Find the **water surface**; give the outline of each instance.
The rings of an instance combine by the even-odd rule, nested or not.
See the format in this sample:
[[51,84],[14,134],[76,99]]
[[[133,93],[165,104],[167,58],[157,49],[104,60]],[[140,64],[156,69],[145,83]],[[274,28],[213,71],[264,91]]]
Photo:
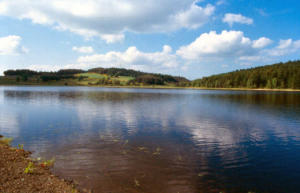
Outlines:
[[0,134],[14,138],[14,145],[24,144],[25,149],[33,151],[33,157],[57,158],[53,169],[56,175],[76,180],[82,188],[91,189],[95,192],[104,193],[178,193],[221,192],[300,192],[300,93],[294,92],[217,91],[195,90],[128,89],[112,88],[64,87],[0,87]]

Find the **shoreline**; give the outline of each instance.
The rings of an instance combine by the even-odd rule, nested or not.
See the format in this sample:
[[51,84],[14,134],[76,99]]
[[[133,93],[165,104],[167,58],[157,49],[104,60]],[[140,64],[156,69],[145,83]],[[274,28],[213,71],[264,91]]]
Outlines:
[[175,89],[182,90],[215,90],[234,91],[256,91],[285,92],[300,92],[300,89],[278,89],[258,88],[215,88],[197,87],[185,87],[165,86],[153,85],[146,86],[148,85],[142,86],[120,86],[100,85],[62,85],[56,84],[58,85],[52,84],[54,85],[46,84],[45,85],[41,84],[37,85],[38,84],[10,84],[12,85],[6,84],[0,84],[0,87],[8,87],[12,86],[21,87],[86,87],[105,88],[123,88],[142,89],[172,89],[177,90]]
[[3,137],[0,134],[0,192],[10,193],[11,192],[36,192],[45,193],[49,192],[66,193],[79,193],[74,183],[70,181],[65,180],[54,175],[50,170],[51,165],[49,161],[40,162],[30,157],[31,152],[24,150],[21,144],[18,149],[10,146],[10,142],[12,139]]

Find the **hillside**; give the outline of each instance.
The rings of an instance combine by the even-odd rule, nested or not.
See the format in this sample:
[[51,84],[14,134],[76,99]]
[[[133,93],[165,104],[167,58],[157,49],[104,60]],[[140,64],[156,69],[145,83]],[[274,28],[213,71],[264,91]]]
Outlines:
[[257,88],[280,89],[300,89],[300,61],[291,61],[286,63],[281,63],[259,67],[242,70],[239,70],[232,72],[206,77],[192,81],[191,85],[195,87],[218,88]]
[[0,77],[0,84],[5,85],[80,85],[84,86],[88,85],[95,86],[99,86],[103,85],[108,86],[146,86],[150,85],[171,86],[188,86],[190,81],[184,77],[180,77],[162,74],[158,74],[142,72],[138,71],[119,68],[96,68],[85,71],[83,70],[74,69],[70,69],[60,70],[56,72],[39,72],[25,69],[23,70],[8,70],[4,72],[5,77]]

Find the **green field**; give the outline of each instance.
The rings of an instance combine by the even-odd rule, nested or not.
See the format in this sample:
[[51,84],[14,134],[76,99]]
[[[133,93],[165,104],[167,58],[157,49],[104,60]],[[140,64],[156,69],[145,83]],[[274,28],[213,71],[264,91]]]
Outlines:
[[74,75],[77,77],[83,76],[84,77],[88,77],[88,79],[95,79],[106,78],[109,76],[105,75],[96,73],[82,73]]
[[104,74],[93,73],[87,72],[89,73],[83,73],[77,74],[74,76],[78,78],[77,84],[84,85],[93,85],[102,84],[98,82],[102,80],[107,80],[113,82],[119,81],[120,83],[120,85],[124,85],[131,80],[135,79],[133,78],[135,77],[126,76],[122,76],[114,77]]

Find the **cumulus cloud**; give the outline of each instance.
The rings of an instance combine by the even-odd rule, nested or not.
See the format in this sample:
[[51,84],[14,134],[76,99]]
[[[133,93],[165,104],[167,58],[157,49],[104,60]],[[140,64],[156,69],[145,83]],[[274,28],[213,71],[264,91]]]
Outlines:
[[95,52],[94,51],[94,49],[93,48],[89,46],[85,46],[81,47],[74,46],[73,48],[72,46],[72,50],[80,53],[85,53],[86,54]]
[[118,67],[135,69],[140,70],[148,70],[153,71],[153,69],[168,68],[173,68],[178,66],[177,56],[172,53],[172,47],[165,45],[161,52],[156,52],[148,53],[140,51],[135,47],[130,47],[124,52],[108,52],[104,54],[97,54],[79,57],[77,61],[79,63],[75,66],[86,68],[99,67],[99,66],[106,67]]
[[267,50],[267,53],[272,56],[281,56],[293,53],[299,51],[300,51],[300,40],[295,40],[295,41],[291,39],[286,39],[288,40],[280,40],[279,45],[274,48]]
[[14,55],[22,53],[25,53],[29,51],[25,48],[26,47],[21,46],[21,42],[22,38],[20,36],[10,35],[11,36],[1,37],[0,38],[0,55]]
[[208,20],[208,16],[211,16],[215,9],[215,7],[211,5],[207,5],[206,8],[199,7],[198,4],[197,6],[195,1],[188,10],[179,14],[175,15],[174,21],[177,21],[177,24],[175,24],[174,29],[182,27],[195,29],[199,27]]
[[266,37],[262,37],[256,40],[252,40],[248,37],[246,37],[242,31],[227,31],[225,30],[220,33],[213,31],[206,33],[201,34],[198,38],[189,44],[181,47],[176,51],[176,55],[184,60],[185,63],[202,64],[225,62],[228,62],[225,64],[233,64],[250,65],[258,62],[260,63],[273,62],[277,61],[278,57],[282,56],[286,56],[293,53],[300,52],[300,40],[291,40],[293,39],[280,40],[277,46],[271,47],[270,46],[273,42],[272,40]]
[[87,69],[97,67],[118,67],[153,72],[171,72],[186,70],[191,65],[200,65],[214,63],[220,64],[224,68],[233,64],[250,65],[257,62],[275,61],[274,60],[277,56],[291,53],[300,50],[300,40],[296,41],[290,40],[281,40],[277,46],[269,48],[269,46],[274,42],[265,36],[255,40],[246,37],[242,31],[222,31],[220,34],[215,31],[201,34],[199,37],[189,44],[181,47],[174,52],[170,46],[165,45],[161,51],[155,52],[145,52],[141,51],[135,47],[130,47],[123,52],[115,51],[99,54],[91,54],[79,57],[75,63],[61,66],[45,66],[41,67],[37,66],[31,66],[31,69],[48,70],[67,68],[72,68]]
[[[179,67],[181,63],[179,63],[180,59],[173,52],[172,48],[168,45],[164,45],[161,51],[155,52],[144,52],[139,50],[135,47],[129,47],[126,51],[122,52],[111,51],[106,53],[100,54],[92,54],[78,57],[77,61],[73,63],[60,65],[49,65],[37,64],[29,65],[25,68],[40,71],[57,71],[61,69],[75,69],[73,68],[82,69],[88,69],[98,67],[107,67],[105,68],[114,67],[132,69],[150,72],[164,73],[168,73],[173,70]],[[0,64],[0,73],[9,68],[10,67],[5,66],[2,67]],[[76,47],[76,50],[80,49]]]
[[268,38],[264,37],[260,38],[259,39],[254,41],[253,43],[253,47],[256,48],[263,48],[271,44],[273,41]]
[[224,24],[225,23],[227,23],[231,26],[233,26],[234,23],[246,24],[249,25],[253,24],[253,19],[246,17],[240,14],[226,13],[223,19]]
[[88,38],[95,36],[99,36],[108,43],[119,41],[124,39],[124,32],[128,31],[140,33],[163,32],[167,32],[177,30],[181,28],[196,28],[207,22],[213,14],[215,9],[213,5],[199,6],[198,4],[199,0],[175,0],[171,1],[167,0],[161,0],[159,3],[155,0],[139,1],[141,0],[125,0],[121,1],[117,0],[53,0],[2,0],[0,3],[0,15],[4,15],[21,19],[28,19],[37,24],[48,25],[60,30],[67,30],[84,36]]
[[245,56],[250,56],[255,54],[262,48],[266,46],[269,42],[267,38],[261,38],[254,41],[247,37],[245,37],[243,32],[239,31],[223,31],[219,34],[216,33],[216,31],[211,31],[211,32],[200,35],[195,41],[188,45],[181,47],[177,52],[178,55],[185,59],[192,60],[198,60],[204,58],[225,58]]
[[171,46],[164,46],[162,51],[158,52],[143,52],[134,47],[129,47],[125,52],[117,52],[113,51],[102,54],[96,54],[78,57],[76,68],[89,68],[101,66],[104,67],[120,67],[155,72],[160,72],[161,69],[179,69],[186,69],[191,64],[199,64],[197,65],[222,62],[222,68],[233,63],[244,64],[250,64],[259,61],[263,62],[264,61],[273,59],[276,52],[282,52],[288,50],[292,51],[300,48],[300,41],[285,40],[280,42],[278,46],[271,48],[267,48],[274,42],[265,36],[258,39],[253,40],[248,37],[246,37],[242,31],[227,31],[225,30],[220,33],[213,31],[201,34],[199,37],[189,44],[181,47],[173,53]]
[[[295,41],[291,39],[286,39],[288,40],[280,40],[277,46],[271,48],[265,49],[261,49],[261,51],[254,55],[250,56],[241,56],[239,59],[240,61],[245,62],[248,64],[252,62],[261,62],[266,61],[271,62],[275,60],[279,57],[289,55],[299,51],[300,54],[300,40],[295,40]],[[270,45],[267,42],[272,42],[270,43],[274,42],[270,40],[263,40],[265,41],[261,41],[261,46],[266,45]],[[258,48],[260,48],[259,43],[260,45],[259,40],[256,42],[254,42],[255,47],[256,46],[258,46]],[[266,43],[267,44],[263,43],[264,42],[266,42]],[[257,45],[255,45],[255,44],[259,44]]]
[[[177,72],[188,69],[190,64],[202,65],[203,64],[216,63],[220,65],[224,68],[234,63],[247,65],[259,62],[271,61],[279,56],[287,55],[295,52],[300,51],[300,40],[291,40],[293,39],[281,40],[275,47],[268,47],[274,42],[265,36],[255,40],[252,40],[244,35],[243,31],[222,31],[220,34],[215,31],[202,34],[192,42],[179,48],[178,50],[173,51],[170,46],[165,45],[161,51],[153,52],[144,52],[133,46],[122,52],[118,51],[111,51],[106,53],[96,54],[91,54],[94,52],[93,48],[88,46],[78,47],[75,46],[71,49],[86,55],[78,57],[77,61],[72,64],[60,65],[31,65],[27,67],[30,69],[44,71],[55,71],[60,69],[71,68],[87,69],[97,67],[118,67],[153,72]],[[9,36],[0,38],[0,55],[6,55],[20,53],[23,49],[20,45],[21,37],[17,36]],[[0,65],[0,72],[6,70],[6,67]]]

